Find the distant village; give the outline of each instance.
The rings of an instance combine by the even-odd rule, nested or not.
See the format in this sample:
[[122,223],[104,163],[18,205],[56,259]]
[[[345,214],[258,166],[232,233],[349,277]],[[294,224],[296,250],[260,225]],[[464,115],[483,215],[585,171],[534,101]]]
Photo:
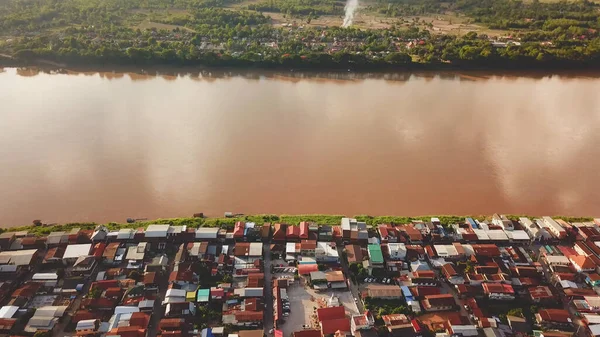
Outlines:
[[571,223],[550,217],[510,219],[497,214],[484,220],[465,218],[462,223],[442,224],[438,218],[401,224],[382,223],[371,226],[352,218],[344,218],[335,226],[304,222],[294,224],[238,222],[233,226],[190,228],[165,224],[153,224],[143,228],[112,231],[103,226],[90,230],[76,228],[66,232],[52,232],[46,236],[34,236],[25,231],[0,233],[0,334],[8,336],[197,337],[343,337],[347,336],[366,337],[386,336],[401,337],[499,337],[528,336],[541,337],[600,337],[600,220]]

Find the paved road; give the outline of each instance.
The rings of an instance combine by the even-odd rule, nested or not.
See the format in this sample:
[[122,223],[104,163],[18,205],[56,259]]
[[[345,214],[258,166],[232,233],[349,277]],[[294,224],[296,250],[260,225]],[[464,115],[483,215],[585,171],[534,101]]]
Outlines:
[[354,284],[350,278],[351,272],[349,271],[349,267],[347,261],[343,257],[343,249],[342,245],[337,247],[339,256],[340,256],[341,266],[345,275],[348,280],[349,284],[349,288],[354,298],[359,299],[356,303],[358,310],[361,314],[365,311],[362,301],[359,295],[360,294],[359,289],[357,284]]
[[268,335],[270,330],[274,327],[273,314],[273,300],[272,283],[271,262],[271,258],[270,243],[263,243],[264,269],[264,274],[265,278],[264,283],[265,311],[264,309],[264,323],[263,323],[265,334]]
[[459,298],[457,293],[453,287],[442,279],[440,276],[441,289],[442,288],[444,293],[452,294],[454,298],[456,304],[459,308],[459,309],[461,316],[465,316],[469,320],[470,324],[477,325],[475,321],[472,319],[467,311],[464,307]]
[[148,332],[147,337],[156,337],[160,321],[163,317],[165,312],[165,308],[162,304],[162,300],[166,294],[167,289],[169,285],[168,279],[171,271],[173,270],[174,264],[174,260],[170,258],[169,264],[166,271],[160,274],[158,281],[158,287],[159,289],[155,299],[154,306],[148,328]]

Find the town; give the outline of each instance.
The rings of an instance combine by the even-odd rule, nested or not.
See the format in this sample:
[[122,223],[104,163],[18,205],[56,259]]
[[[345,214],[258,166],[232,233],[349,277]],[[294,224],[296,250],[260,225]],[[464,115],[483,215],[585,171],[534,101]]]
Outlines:
[[69,231],[53,231],[46,235],[24,231],[0,233],[0,333],[7,336],[208,337],[334,337],[349,336],[364,337],[387,336],[412,337],[476,336],[489,337],[531,336],[539,337],[600,336],[600,219],[578,222],[549,217],[509,217],[496,214],[485,218],[465,218],[455,223],[443,223],[437,217],[405,223],[379,223],[370,225],[360,220],[345,217],[336,225],[304,221],[297,223],[261,223],[242,221],[215,227],[191,228],[185,225],[153,224],[138,228],[109,229],[101,224],[92,229],[73,228]]

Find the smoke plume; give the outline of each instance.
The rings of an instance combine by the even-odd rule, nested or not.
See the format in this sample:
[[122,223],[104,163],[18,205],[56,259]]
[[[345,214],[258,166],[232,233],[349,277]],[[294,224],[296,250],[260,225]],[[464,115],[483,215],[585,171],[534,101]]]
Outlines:
[[342,26],[344,28],[346,28],[352,25],[354,18],[355,12],[358,7],[358,0],[347,0],[345,7],[345,15],[344,20]]

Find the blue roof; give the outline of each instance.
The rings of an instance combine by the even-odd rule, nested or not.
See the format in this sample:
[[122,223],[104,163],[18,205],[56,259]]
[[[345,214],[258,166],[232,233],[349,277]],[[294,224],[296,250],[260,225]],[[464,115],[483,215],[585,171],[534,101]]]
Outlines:
[[411,291],[410,290],[408,286],[401,286],[402,291],[404,296],[407,301],[411,301],[415,299],[414,298]]

